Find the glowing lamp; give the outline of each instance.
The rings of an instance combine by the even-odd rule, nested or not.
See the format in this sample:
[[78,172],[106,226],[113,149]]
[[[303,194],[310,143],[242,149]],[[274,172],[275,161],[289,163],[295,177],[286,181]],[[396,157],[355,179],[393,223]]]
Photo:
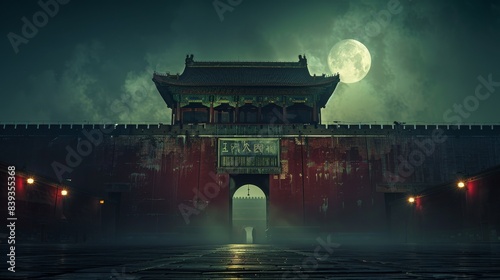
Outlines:
[[461,181],[457,183],[458,188],[464,188],[465,187],[465,183],[462,181]]
[[34,179],[32,177],[28,177],[30,178],[27,178],[27,183],[29,184],[33,184],[34,183]]
[[64,189],[61,191],[61,195],[66,196],[68,193],[68,191]]
[[99,202],[100,204],[104,204],[104,200],[100,200]]
[[415,198],[413,197],[409,197],[408,200],[409,203],[414,203],[415,202]]

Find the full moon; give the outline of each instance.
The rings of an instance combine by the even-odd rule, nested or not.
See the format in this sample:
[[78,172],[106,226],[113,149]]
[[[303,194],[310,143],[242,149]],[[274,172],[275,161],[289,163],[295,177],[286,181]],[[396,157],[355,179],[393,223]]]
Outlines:
[[339,73],[341,82],[348,83],[354,83],[363,79],[369,71],[371,66],[371,56],[367,48],[363,44],[356,40],[350,39],[346,39],[335,44],[330,51],[328,57],[328,64],[331,71],[333,74]]

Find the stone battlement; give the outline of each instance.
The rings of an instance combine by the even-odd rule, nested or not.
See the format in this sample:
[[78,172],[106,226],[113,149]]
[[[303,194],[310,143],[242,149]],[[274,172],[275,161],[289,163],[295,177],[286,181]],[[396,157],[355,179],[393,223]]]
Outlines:
[[0,124],[0,136],[59,135],[76,135],[83,130],[104,129],[111,135],[162,135],[174,137],[192,136],[197,137],[230,137],[234,136],[247,137],[328,137],[332,136],[341,137],[375,137],[400,135],[427,136],[435,129],[440,129],[450,135],[463,136],[500,136],[500,125],[494,125],[464,124],[460,125],[444,124],[339,124],[326,125],[292,124],[276,124],[272,125],[250,124],[199,124],[177,125],[153,124],[37,124]]

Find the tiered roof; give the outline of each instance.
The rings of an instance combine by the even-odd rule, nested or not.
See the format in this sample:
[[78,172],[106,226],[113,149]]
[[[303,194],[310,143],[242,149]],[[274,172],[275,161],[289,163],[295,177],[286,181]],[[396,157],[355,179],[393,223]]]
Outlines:
[[185,68],[182,74],[162,74],[155,72],[153,76],[153,80],[161,95],[167,104],[169,108],[174,108],[186,100],[197,99],[193,96],[215,96],[215,102],[219,96],[225,95],[224,100],[228,95],[263,96],[271,97],[276,96],[301,96],[302,99],[309,98],[310,102],[316,102],[320,109],[324,107],[340,80],[338,75],[331,75],[311,76],[307,66],[307,60],[305,56],[299,55],[299,60],[295,62],[202,62],[194,61],[193,55],[187,55],[185,61]]
[[278,86],[282,87],[311,86],[320,86],[338,82],[338,75],[330,76],[311,76],[308,70],[306,56],[299,56],[299,62],[198,62],[193,60],[193,55],[187,57],[184,72],[179,75],[163,74],[155,73],[152,80],[157,84],[183,86]]

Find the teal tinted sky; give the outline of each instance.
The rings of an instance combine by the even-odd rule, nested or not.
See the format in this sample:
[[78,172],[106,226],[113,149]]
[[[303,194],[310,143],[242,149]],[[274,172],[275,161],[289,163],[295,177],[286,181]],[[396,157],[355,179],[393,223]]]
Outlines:
[[[499,123],[500,85],[500,0],[452,0],[440,1],[424,0],[266,1],[257,0],[181,1],[72,1],[58,6],[44,21],[43,8],[37,1],[1,1],[2,39],[0,43],[2,58],[0,81],[1,85],[0,122],[82,122],[99,123],[107,120],[123,123],[157,122],[170,123],[170,113],[151,81],[153,72],[183,72],[185,54],[193,54],[196,61],[298,61],[298,54],[306,54],[311,74],[330,74],[326,58],[333,45],[343,39],[357,39],[367,46],[372,56],[372,66],[366,78],[355,84],[340,84],[323,112],[323,122],[428,122]],[[37,20],[39,27],[23,35],[24,18],[32,24]],[[489,87],[477,79],[481,76],[492,81]],[[215,8],[223,9],[226,4],[230,9],[224,12]],[[58,3],[42,0],[41,3]],[[479,85],[480,95],[475,94]]]

